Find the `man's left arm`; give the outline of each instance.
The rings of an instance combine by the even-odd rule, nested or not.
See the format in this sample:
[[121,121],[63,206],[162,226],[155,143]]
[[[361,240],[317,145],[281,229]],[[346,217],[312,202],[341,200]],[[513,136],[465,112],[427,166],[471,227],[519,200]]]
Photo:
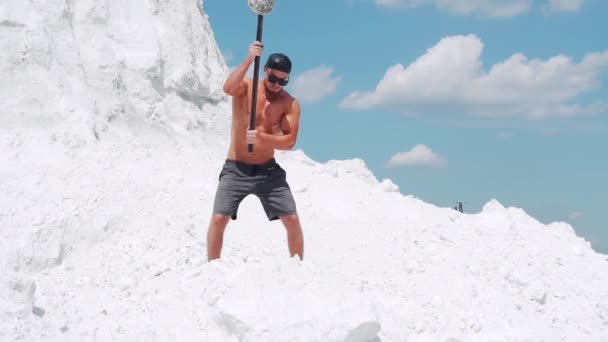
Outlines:
[[276,135],[260,132],[260,139],[262,143],[280,150],[291,150],[296,144],[299,127],[300,111],[300,106],[298,101],[294,99],[291,104],[289,109],[279,124],[284,135]]

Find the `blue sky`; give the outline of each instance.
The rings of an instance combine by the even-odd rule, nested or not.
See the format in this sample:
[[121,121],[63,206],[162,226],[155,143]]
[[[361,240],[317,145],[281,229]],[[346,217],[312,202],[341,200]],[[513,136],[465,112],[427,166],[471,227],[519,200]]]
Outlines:
[[[461,200],[465,212],[476,213],[493,197],[506,206],[520,207],[541,222],[567,221],[599,251],[608,254],[608,226],[604,214],[608,209],[608,46],[607,0],[310,0],[304,1],[276,0],[273,11],[264,18],[263,40],[265,47],[264,59],[271,52],[279,51],[290,55],[294,65],[288,90],[300,99],[302,106],[301,129],[297,147],[316,160],[362,158],[379,179],[389,178],[400,187],[402,193],[411,194],[437,206],[452,207]],[[238,65],[246,55],[249,44],[255,39],[257,18],[245,1],[205,0],[204,5],[219,46],[231,67]]]

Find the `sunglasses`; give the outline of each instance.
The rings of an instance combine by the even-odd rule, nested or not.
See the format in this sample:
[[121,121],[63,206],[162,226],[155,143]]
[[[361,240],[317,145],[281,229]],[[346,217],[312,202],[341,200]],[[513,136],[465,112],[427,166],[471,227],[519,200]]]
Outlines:
[[289,80],[288,78],[280,78],[272,74],[269,74],[268,76],[268,80],[269,82],[274,84],[277,83],[282,86],[284,86],[288,84]]

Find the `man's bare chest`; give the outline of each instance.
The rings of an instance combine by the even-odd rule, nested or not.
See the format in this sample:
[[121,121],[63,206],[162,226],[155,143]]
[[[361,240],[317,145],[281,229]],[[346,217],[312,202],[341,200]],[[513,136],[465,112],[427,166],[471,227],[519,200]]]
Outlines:
[[[270,101],[262,96],[257,99],[256,114],[256,125],[263,125],[267,127],[273,126],[277,124],[282,120],[286,113],[285,107],[282,101],[274,100],[276,101]],[[251,100],[248,100],[249,105],[245,112],[251,115]],[[247,115],[247,119],[250,117]]]

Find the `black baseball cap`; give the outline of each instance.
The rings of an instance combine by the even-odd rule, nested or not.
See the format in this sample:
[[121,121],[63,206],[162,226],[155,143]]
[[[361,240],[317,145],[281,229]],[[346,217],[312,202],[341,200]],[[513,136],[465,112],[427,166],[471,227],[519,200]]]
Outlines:
[[288,56],[281,53],[272,53],[268,58],[265,67],[277,70],[284,72],[288,74],[291,72],[292,67],[292,63]]

